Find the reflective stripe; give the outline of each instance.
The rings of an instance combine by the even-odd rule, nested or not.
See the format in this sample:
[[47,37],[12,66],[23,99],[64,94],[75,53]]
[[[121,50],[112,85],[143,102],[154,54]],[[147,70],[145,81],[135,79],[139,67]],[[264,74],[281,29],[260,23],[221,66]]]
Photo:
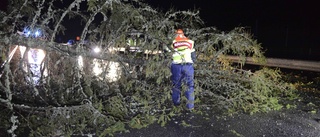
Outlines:
[[193,43],[188,41],[176,41],[178,42],[174,42],[173,46],[175,47],[173,48],[187,48],[191,49],[193,45]]
[[173,41],[172,48],[175,48],[173,49],[183,47],[191,49],[194,49],[193,45],[194,47],[194,41],[188,39],[186,40],[175,40]]

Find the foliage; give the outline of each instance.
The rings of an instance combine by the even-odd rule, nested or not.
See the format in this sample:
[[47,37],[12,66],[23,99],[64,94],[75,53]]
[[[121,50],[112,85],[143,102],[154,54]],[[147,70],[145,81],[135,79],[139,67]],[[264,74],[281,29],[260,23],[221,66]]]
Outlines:
[[[156,122],[164,126],[171,118],[182,110],[184,106],[172,109],[170,93],[171,88],[170,77],[170,60],[172,52],[163,52],[163,47],[169,45],[176,28],[183,28],[186,34],[196,42],[197,57],[195,82],[196,106],[199,111],[205,111],[204,106],[212,111],[223,110],[230,113],[234,113],[243,111],[248,113],[265,112],[272,110],[279,110],[283,106],[279,103],[280,97],[292,97],[293,88],[281,79],[280,71],[266,68],[253,72],[242,69],[245,57],[253,57],[259,62],[263,64],[264,58],[261,46],[250,34],[245,28],[240,27],[228,32],[220,31],[213,27],[205,27],[197,11],[180,11],[170,10],[165,13],[160,12],[138,0],[126,1],[112,0],[98,1],[90,0],[86,1],[76,0],[69,2],[58,0],[33,1],[29,0],[16,0],[11,2],[8,11],[0,13],[2,19],[0,23],[0,41],[1,65],[0,100],[1,106],[7,109],[10,113],[0,111],[7,115],[1,115],[0,122],[4,123],[1,128],[13,136],[17,135],[42,136],[64,136],[93,134],[98,136],[111,135],[117,132],[127,132],[126,126],[140,129]],[[82,31],[80,40],[74,45],[67,45],[55,42],[58,35],[64,34],[66,23],[78,23]],[[139,45],[140,51],[162,51],[162,54],[120,53],[114,49],[125,47],[126,37],[133,32],[143,38]],[[38,65],[40,74],[36,75],[33,70],[32,64],[28,63],[28,52],[34,49],[43,49],[46,54],[45,59]],[[26,37],[22,30],[27,27],[30,31],[40,29],[44,31],[41,37]],[[242,58],[242,62],[234,64],[225,57],[229,55],[235,55]],[[25,46],[25,53],[20,46],[10,61],[10,54],[16,45]],[[91,51],[95,47],[102,47],[102,52],[97,55]],[[112,74],[120,75],[110,78]],[[38,76],[40,80],[33,79]]]

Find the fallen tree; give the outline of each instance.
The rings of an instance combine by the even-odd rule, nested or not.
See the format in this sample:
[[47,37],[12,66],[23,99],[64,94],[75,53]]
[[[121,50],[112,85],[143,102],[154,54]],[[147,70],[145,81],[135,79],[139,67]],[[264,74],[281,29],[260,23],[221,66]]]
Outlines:
[[[294,89],[289,84],[281,80],[281,71],[265,68],[253,72],[241,69],[241,66],[233,66],[229,59],[220,58],[221,56],[231,54],[242,57],[252,57],[260,63],[265,61],[260,44],[243,28],[236,28],[229,32],[222,32],[213,27],[205,27],[197,11],[179,11],[171,10],[164,13],[160,12],[140,1],[120,1],[116,0],[96,1],[88,1],[78,0],[63,4],[67,7],[56,6],[62,1],[27,1],[18,1],[12,1],[7,12],[1,12],[0,52],[2,55],[1,64],[3,64],[0,88],[0,101],[2,110],[0,120],[2,130],[13,136],[24,134],[31,136],[83,135],[88,134],[100,136],[126,131],[126,126],[133,128],[142,128],[156,122],[163,125],[174,115],[183,109],[183,107],[172,109],[170,102],[171,83],[169,70],[171,53],[156,54],[147,58],[143,55],[131,54],[120,54],[109,50],[126,45],[126,34],[134,29],[144,33],[145,37],[139,46],[141,50],[162,50],[163,46],[171,43],[172,34],[176,28],[182,27],[190,38],[196,41],[197,58],[195,82],[196,104],[198,112],[219,110],[231,113],[242,112],[250,113],[271,111],[281,109],[280,98],[292,98]],[[56,36],[64,32],[68,17],[83,22],[81,38],[77,44],[70,47],[55,42]],[[36,52],[40,47],[47,54],[39,64],[28,62],[30,50]],[[11,45],[21,45],[26,47],[24,51],[13,57],[11,61],[7,64]],[[30,35],[22,30],[27,27],[30,31],[40,29],[44,31],[41,35]],[[97,55],[91,55],[91,49],[93,45],[102,48],[102,52]],[[109,74],[119,74],[115,79],[110,81]],[[188,20],[182,23],[181,19]],[[83,41],[89,41],[89,45]],[[21,34],[15,31],[20,30]],[[98,72],[93,71],[97,68]]]

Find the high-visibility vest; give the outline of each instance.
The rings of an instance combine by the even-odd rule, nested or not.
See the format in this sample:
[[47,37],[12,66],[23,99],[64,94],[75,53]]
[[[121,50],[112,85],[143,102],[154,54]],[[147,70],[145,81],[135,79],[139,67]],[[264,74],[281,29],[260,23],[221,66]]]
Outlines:
[[174,52],[172,56],[173,62],[171,62],[175,64],[188,63],[193,63],[192,56],[191,58],[191,53],[195,51],[194,48],[194,41],[187,38],[183,35],[181,36],[177,36],[173,41],[172,47],[174,50]]
[[127,45],[132,46],[136,46],[137,44],[136,39],[130,38],[128,38],[127,41]]

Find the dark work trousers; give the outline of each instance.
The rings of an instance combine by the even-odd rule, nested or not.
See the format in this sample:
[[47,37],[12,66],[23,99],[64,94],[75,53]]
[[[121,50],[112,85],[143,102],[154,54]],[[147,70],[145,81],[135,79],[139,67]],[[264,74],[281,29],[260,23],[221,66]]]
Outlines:
[[192,109],[194,106],[194,98],[195,100],[194,91],[194,69],[192,63],[188,63],[184,64],[171,64],[171,74],[172,72],[171,80],[173,85],[172,92],[172,100],[175,106],[180,104],[180,100],[182,85],[182,83],[186,84],[187,88],[187,91],[184,92],[187,99],[187,103],[186,106],[188,109]]

